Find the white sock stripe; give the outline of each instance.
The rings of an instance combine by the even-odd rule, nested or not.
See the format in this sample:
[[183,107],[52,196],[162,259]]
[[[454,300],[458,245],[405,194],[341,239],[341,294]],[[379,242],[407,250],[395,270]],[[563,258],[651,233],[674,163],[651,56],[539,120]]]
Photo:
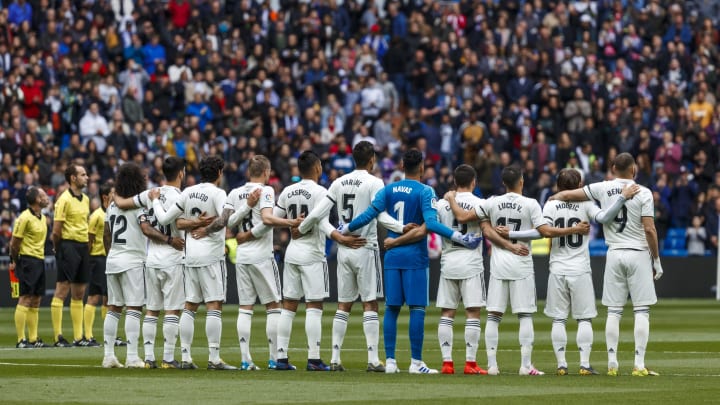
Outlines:
[[641,306],[639,307],[635,307],[633,310],[634,313],[648,313],[650,312],[650,308],[647,306]]
[[481,325],[481,323],[479,319],[467,319],[466,322],[466,327],[478,327],[478,329]]
[[441,317],[439,323],[440,325],[444,325],[453,326],[454,320],[453,318]]
[[222,314],[222,311],[216,310],[209,310],[211,311],[207,311],[207,317],[214,317],[221,318]]
[[108,311],[106,315],[106,316],[110,316],[115,318],[119,320],[121,316],[121,314],[116,312],[110,311]]
[[316,308],[307,308],[306,311],[306,313],[322,313],[323,311],[322,309]]
[[618,316],[622,316],[623,314],[623,309],[620,307],[609,307],[608,310],[608,315],[612,315],[611,314]]
[[532,318],[532,314],[528,313],[518,313],[517,315],[518,319],[528,318]]
[[552,323],[566,324],[567,320],[568,319],[553,319]]
[[379,320],[379,319],[378,315],[366,315],[362,317],[364,322],[368,321],[372,321]]
[[147,323],[157,323],[158,319],[158,317],[154,316],[150,316],[146,315],[144,319],[144,322]]
[[183,312],[183,314],[187,315],[193,318],[194,320],[195,316],[195,312],[192,311],[187,309],[184,309]]
[[246,315],[251,316],[253,315],[253,311],[252,310],[248,310],[240,309],[238,312],[239,315]]
[[578,319],[577,322],[579,324],[585,322],[592,324],[590,323],[592,323],[592,319],[588,318],[584,318],[586,319]]
[[489,314],[488,314],[487,319],[489,321],[493,321],[499,323],[500,323],[502,319],[502,316],[495,315]]
[[173,323],[178,323],[179,321],[179,316],[175,315],[166,315],[164,318],[164,322]]
[[[266,311],[266,315],[279,314],[282,312],[282,309],[277,308],[275,309],[271,309]],[[249,312],[252,313],[252,311]]]
[[135,318],[139,320],[141,318],[142,314],[140,311],[131,310],[127,310],[129,311],[126,311],[126,316],[127,316]]

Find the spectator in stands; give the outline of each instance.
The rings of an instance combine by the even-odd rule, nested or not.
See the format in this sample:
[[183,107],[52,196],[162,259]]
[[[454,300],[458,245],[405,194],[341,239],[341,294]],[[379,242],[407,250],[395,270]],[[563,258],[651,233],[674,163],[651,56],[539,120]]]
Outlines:
[[693,216],[691,226],[688,227],[686,232],[687,238],[687,250],[689,256],[704,256],[707,238],[707,232],[703,225],[703,218],[699,216]]

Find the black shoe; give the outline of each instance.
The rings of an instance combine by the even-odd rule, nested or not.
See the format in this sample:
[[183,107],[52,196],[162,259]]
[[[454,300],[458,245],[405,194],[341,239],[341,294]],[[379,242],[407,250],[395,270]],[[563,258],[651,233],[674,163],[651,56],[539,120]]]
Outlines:
[[39,338],[34,342],[29,342],[29,345],[34,348],[45,348],[50,347],[52,346],[45,343],[40,339]]
[[28,348],[32,348],[33,346],[25,339],[18,341],[15,347],[21,349]]
[[184,369],[188,370],[193,369],[198,369],[198,366],[194,363],[192,361],[188,362],[182,361],[180,365],[180,369]]
[[78,340],[74,340],[72,344],[75,347],[87,347],[88,345],[88,340],[87,340],[83,337],[82,339]]
[[307,371],[330,371],[330,367],[326,364],[320,359],[311,359],[313,360],[308,359],[307,365],[306,368]]
[[100,345],[95,338],[91,338],[87,340],[86,341],[86,346],[89,347],[99,347]]
[[63,348],[72,347],[73,345],[65,339],[62,335],[58,335],[54,344],[55,347],[59,347]]

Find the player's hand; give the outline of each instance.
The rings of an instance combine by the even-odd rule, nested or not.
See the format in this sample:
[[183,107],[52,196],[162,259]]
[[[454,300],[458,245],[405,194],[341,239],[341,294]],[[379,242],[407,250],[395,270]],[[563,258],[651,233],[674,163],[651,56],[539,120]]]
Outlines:
[[247,203],[249,207],[253,207],[257,204],[259,200],[261,195],[262,189],[259,188],[255,190],[248,196]]
[[455,231],[450,239],[454,242],[459,243],[466,247],[466,248],[473,249],[477,248],[482,240],[482,234],[477,234],[473,233],[463,234],[457,231]]
[[406,225],[404,225],[403,230],[403,234],[407,233],[416,228],[420,226],[418,224],[410,223]]
[[446,200],[451,201],[449,200],[454,200],[456,196],[456,191],[452,190],[445,193],[443,198]]
[[653,270],[654,280],[658,280],[662,277],[663,273],[663,270],[661,264],[659,256],[658,258],[653,259]]
[[498,226],[494,228],[496,229],[495,230],[498,235],[506,239],[509,239],[509,228],[508,228],[505,226]]
[[549,196],[548,201],[553,201],[558,199],[556,194],[553,195]]
[[182,238],[172,237],[170,241],[170,246],[179,251],[183,251],[185,246],[185,242]]
[[200,227],[191,231],[191,236],[195,239],[201,239],[207,236],[208,235],[207,230],[205,227]]
[[160,189],[158,188],[154,188],[148,191],[148,198],[152,201],[153,201],[159,198],[160,194]]
[[291,227],[290,230],[292,239],[298,239],[302,237],[303,236],[302,232],[301,234],[298,227]]
[[236,240],[238,244],[239,245],[240,245],[249,241],[252,240],[252,235],[251,231],[246,231],[248,232],[241,232],[236,235]]
[[512,244],[509,249],[513,254],[521,256],[527,256],[531,253],[530,252],[527,246],[520,244]]
[[300,225],[304,219],[304,215],[300,215],[298,218],[294,219],[289,219],[289,225],[291,228],[295,228],[300,226]]
[[366,245],[366,239],[356,235],[342,235],[338,238],[337,242],[342,245],[349,248],[354,249],[360,248]]
[[198,221],[198,227],[206,227],[210,225],[217,217],[215,216],[209,216],[208,217],[207,212],[203,212],[197,219]]
[[639,185],[635,184],[628,184],[623,188],[622,195],[626,200],[632,199],[635,195],[639,193],[641,189]]
[[573,230],[575,231],[575,234],[586,235],[588,235],[590,231],[590,223],[585,221],[580,223],[573,226]]
[[395,238],[388,237],[384,239],[384,248],[387,250],[389,250],[397,246]]

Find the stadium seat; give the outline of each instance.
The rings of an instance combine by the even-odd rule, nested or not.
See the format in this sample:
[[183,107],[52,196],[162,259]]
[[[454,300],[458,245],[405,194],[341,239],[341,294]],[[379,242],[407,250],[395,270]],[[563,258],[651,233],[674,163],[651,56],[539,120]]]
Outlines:
[[686,228],[669,228],[666,237],[666,239],[672,238],[681,239],[685,239],[686,237]]
[[590,249],[602,249],[607,250],[606,244],[604,239],[593,239],[589,241],[589,245],[588,245]]
[[665,249],[661,252],[661,256],[670,257],[687,257],[688,253],[687,249]]
[[663,247],[668,250],[671,249],[685,249],[686,247],[686,239],[684,238],[672,238],[668,236],[668,237],[665,238]]

